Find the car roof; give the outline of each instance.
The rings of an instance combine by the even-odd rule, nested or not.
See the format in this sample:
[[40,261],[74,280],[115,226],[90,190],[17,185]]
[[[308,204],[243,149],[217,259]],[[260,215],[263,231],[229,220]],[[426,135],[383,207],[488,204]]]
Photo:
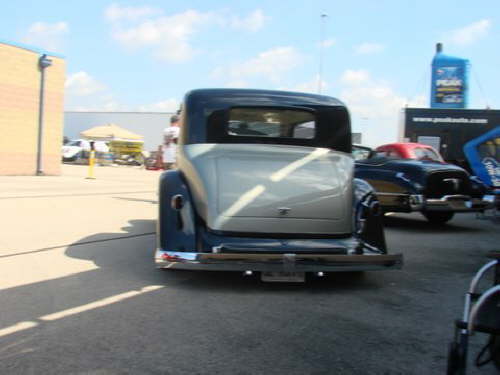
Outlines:
[[265,106],[266,104],[271,105],[317,105],[340,106],[345,106],[343,102],[335,98],[328,96],[316,94],[287,91],[272,90],[254,89],[216,88],[209,88],[205,89],[196,89],[191,91],[186,94],[186,101],[195,100],[216,101],[223,98],[226,102],[237,105],[243,101],[256,102],[255,105],[259,104]]
[[[253,89],[196,89],[187,93],[184,100],[183,111],[184,121],[179,144],[212,143],[258,143],[281,144],[312,147],[321,147],[330,148],[351,153],[351,130],[349,113],[346,106],[339,100],[328,96],[306,93]],[[314,138],[273,137],[239,137],[235,135],[229,136],[226,131],[226,124],[229,120],[229,110],[240,107],[292,109],[311,111],[315,111],[315,129]]]

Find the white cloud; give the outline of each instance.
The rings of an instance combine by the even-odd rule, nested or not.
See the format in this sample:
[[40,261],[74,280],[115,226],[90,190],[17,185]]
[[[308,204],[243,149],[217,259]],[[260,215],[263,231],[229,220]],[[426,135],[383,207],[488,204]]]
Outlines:
[[65,110],[70,111],[107,111],[111,112],[116,111],[126,111],[130,109],[122,105],[115,99],[113,95],[109,93],[94,95],[76,97],[66,93],[65,98]]
[[194,56],[195,52],[190,43],[190,39],[200,26],[210,20],[210,14],[200,12],[193,10],[190,10],[171,16],[160,17],[155,19],[147,20],[134,27],[124,27],[120,25],[115,25],[112,34],[113,38],[124,46],[129,48],[150,47],[154,48],[154,55],[162,60],[179,63],[188,60]]
[[85,96],[94,94],[100,91],[103,91],[106,87],[86,72],[84,70],[79,72],[75,73],[68,76],[65,83],[65,89],[68,94],[78,96]]
[[319,91],[319,87],[321,84],[321,92],[323,93],[327,90],[328,86],[327,82],[322,79],[320,84],[319,80],[319,76],[317,75],[310,80],[296,85],[291,87],[284,87],[278,88],[281,90],[301,92],[312,93],[317,94]]
[[219,67],[213,71],[212,76],[215,78],[227,79],[240,81],[248,78],[255,77],[264,78],[272,82],[277,83],[283,75],[297,66],[302,62],[303,58],[299,52],[294,47],[277,47],[260,53],[254,58],[225,67]]
[[363,43],[354,47],[355,52],[358,54],[373,54],[381,52],[385,49],[385,46],[381,44],[377,43],[370,43],[366,42],[368,43]]
[[113,93],[107,86],[100,82],[85,71],[82,71],[68,75],[65,84],[65,110],[88,111],[130,111],[153,112],[174,112],[178,110],[180,106],[180,101],[176,99],[172,98],[152,103],[134,106],[126,105],[118,101]]
[[249,87],[249,83],[245,80],[241,79],[234,79],[224,84],[224,87],[229,88],[247,88]]
[[142,112],[175,112],[179,109],[180,105],[180,103],[177,99],[171,98],[165,100],[149,104],[142,105],[138,107],[138,110]]
[[120,109],[120,106],[108,88],[88,73],[84,71],[81,71],[68,75],[65,84],[65,110],[90,111],[115,111]]
[[114,4],[106,9],[105,16],[110,22],[112,27],[111,37],[127,49],[149,48],[154,56],[161,60],[173,63],[181,63],[192,59],[198,52],[192,44],[195,37],[200,31],[209,27],[222,29],[229,28],[254,32],[258,30],[264,25],[266,18],[259,8],[245,17],[241,17],[229,14],[225,11],[210,12],[202,12],[195,10],[187,10],[183,12],[170,15],[161,15],[159,10],[147,7],[124,7]]
[[131,21],[137,20],[145,17],[157,15],[163,12],[159,9],[146,6],[138,7],[123,7],[115,3],[106,8],[105,13],[105,18],[112,22],[122,21],[126,20]]
[[62,50],[64,35],[68,33],[69,29],[68,24],[65,22],[48,23],[42,22],[34,22],[29,28],[22,40],[25,43],[52,51],[56,52]]
[[406,98],[395,91],[389,83],[373,79],[368,71],[364,70],[355,71],[353,70],[347,70],[341,76],[340,81],[343,86],[340,92],[339,98],[346,103],[351,113],[353,126],[353,131],[361,131],[363,135],[363,143],[374,146],[397,140],[398,121],[400,110],[407,105],[411,107],[421,107],[425,106],[425,96],[421,95],[410,99]]
[[450,32],[451,36],[446,39],[452,43],[458,45],[466,45],[471,44],[484,37],[488,35],[492,22],[488,19],[484,19],[479,21],[472,23],[462,28],[456,29]]
[[343,84],[348,85],[357,85],[361,84],[370,80],[370,75],[368,71],[362,69],[358,70],[354,70],[348,69],[342,74],[340,79]]
[[335,42],[337,42],[335,38],[329,38],[319,43],[318,42],[319,46],[324,46],[322,47],[327,48],[331,47],[337,43]]
[[266,19],[262,10],[258,9],[251,13],[246,17],[233,16],[230,22],[230,26],[234,28],[251,32],[255,32],[259,30],[265,25]]

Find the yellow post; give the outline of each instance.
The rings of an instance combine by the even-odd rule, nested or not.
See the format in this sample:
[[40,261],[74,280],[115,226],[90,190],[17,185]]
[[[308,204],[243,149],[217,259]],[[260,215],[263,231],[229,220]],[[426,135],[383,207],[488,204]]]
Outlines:
[[89,161],[88,176],[87,175],[86,179],[95,179],[94,174],[95,155],[95,151],[91,149],[89,157]]

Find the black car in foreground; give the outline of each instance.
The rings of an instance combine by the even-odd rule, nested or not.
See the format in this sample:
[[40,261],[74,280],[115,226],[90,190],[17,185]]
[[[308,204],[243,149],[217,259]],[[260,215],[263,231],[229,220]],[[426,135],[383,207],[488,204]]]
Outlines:
[[351,129],[348,109],[339,100],[325,96],[279,91],[233,89],[201,89],[188,92],[183,103],[177,161],[178,169],[164,172],[159,181],[159,208],[157,226],[158,247],[154,257],[157,267],[167,269],[230,271],[242,271],[247,275],[258,272],[264,281],[304,281],[306,272],[322,276],[325,272],[383,270],[401,268],[402,254],[388,254],[378,202],[370,184],[353,177],[354,163],[351,153]]
[[487,187],[477,179],[469,175],[467,171],[455,165],[437,161],[404,159],[394,159],[383,156],[379,156],[367,147],[354,145],[353,154],[355,158],[355,177],[366,181],[376,189],[378,198],[384,212],[409,212],[420,211],[430,222],[441,224],[451,220],[455,213],[464,212],[480,212],[490,207],[493,201],[493,196],[489,196]]

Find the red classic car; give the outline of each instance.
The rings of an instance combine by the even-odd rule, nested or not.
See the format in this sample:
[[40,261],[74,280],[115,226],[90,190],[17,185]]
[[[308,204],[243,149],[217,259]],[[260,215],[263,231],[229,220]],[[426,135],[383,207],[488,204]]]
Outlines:
[[377,156],[382,156],[390,158],[399,159],[410,159],[428,161],[441,162],[445,162],[439,153],[439,152],[429,145],[417,143],[392,143],[379,146],[375,150]]

